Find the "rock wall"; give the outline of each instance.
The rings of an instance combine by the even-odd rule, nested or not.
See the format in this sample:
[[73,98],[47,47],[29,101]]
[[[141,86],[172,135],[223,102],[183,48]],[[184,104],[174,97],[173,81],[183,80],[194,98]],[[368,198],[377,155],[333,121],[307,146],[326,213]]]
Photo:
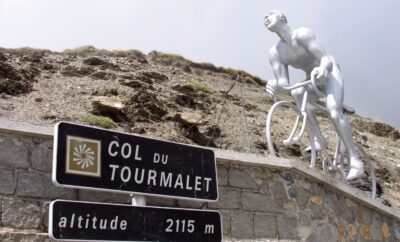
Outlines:
[[[223,219],[224,241],[394,241],[400,241],[400,213],[369,199],[362,193],[305,168],[295,165],[292,161],[242,154],[220,150],[216,150],[220,199],[215,203],[197,202],[182,200],[147,197],[148,205],[179,207],[206,208],[219,210]],[[0,241],[51,241],[47,235],[49,202],[58,198],[76,200],[121,203],[130,203],[131,199],[129,194],[121,194],[54,187],[51,180],[52,147],[53,143],[51,129],[40,129],[33,126],[12,128],[0,123]]]

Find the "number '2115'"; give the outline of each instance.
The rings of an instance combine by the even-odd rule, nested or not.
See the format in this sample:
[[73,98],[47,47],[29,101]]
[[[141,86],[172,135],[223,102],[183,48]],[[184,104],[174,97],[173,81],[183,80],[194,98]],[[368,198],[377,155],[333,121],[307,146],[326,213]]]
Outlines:
[[165,232],[186,232],[193,233],[195,229],[194,225],[195,221],[193,220],[178,220],[180,219],[174,221],[173,219],[168,219],[166,220],[167,224],[167,229],[166,227]]

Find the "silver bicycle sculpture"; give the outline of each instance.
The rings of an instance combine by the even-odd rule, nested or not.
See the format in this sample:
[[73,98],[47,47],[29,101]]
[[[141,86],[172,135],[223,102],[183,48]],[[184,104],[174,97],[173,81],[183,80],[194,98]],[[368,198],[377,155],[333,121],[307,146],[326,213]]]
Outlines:
[[[309,92],[305,91],[302,98],[302,103],[301,107],[290,101],[275,101],[268,113],[266,124],[266,132],[268,148],[271,155],[278,156],[274,146],[272,125],[274,112],[275,114],[277,110],[284,108],[293,110],[296,115],[296,119],[294,125],[286,139],[282,142],[284,146],[287,146],[298,143],[303,138],[305,130],[309,129],[310,133],[316,134],[315,136],[319,144],[325,144],[325,139],[316,131],[317,127],[313,123],[308,121],[308,115],[306,106]],[[314,141],[309,136],[310,152],[310,168],[316,168],[317,161],[321,161],[322,169],[324,174],[334,177],[341,177],[341,180],[348,185],[349,183],[346,179],[349,169],[350,163],[342,140],[339,135],[336,135],[335,151],[333,153],[328,151],[327,146],[321,145],[319,150],[316,149]],[[356,144],[357,151],[363,158],[368,176],[370,182],[371,197],[376,199],[377,188],[375,172],[374,168],[368,155],[360,145]],[[295,89],[308,86],[321,98],[325,97],[323,93],[318,87],[315,79],[313,75],[310,80],[306,81],[282,88],[289,92]],[[314,104],[317,109],[323,113],[327,113],[326,108],[322,105]],[[356,112],[348,107],[344,107],[344,114],[353,113]]]

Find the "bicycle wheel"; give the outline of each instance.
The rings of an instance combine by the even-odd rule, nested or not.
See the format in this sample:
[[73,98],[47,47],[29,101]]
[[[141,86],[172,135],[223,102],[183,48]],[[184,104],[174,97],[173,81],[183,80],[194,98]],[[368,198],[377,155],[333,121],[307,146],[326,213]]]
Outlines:
[[[363,178],[357,179],[349,182],[345,180],[350,169],[350,161],[347,152],[341,152],[340,158],[339,162],[338,167],[343,180],[345,181],[345,183],[364,191],[368,193],[372,199],[377,197],[377,182],[375,173],[375,169],[368,154],[364,150],[360,144],[355,143],[357,153],[359,156],[360,160],[362,160],[364,164],[365,177]],[[343,147],[344,145],[339,144]],[[338,142],[342,143],[341,141]]]
[[[316,157],[314,145],[310,140],[306,131],[302,138],[296,139],[299,132],[303,126],[303,115],[294,103],[287,101],[278,101],[270,108],[266,122],[266,134],[269,153],[274,156],[283,157],[292,157],[294,156],[306,161],[310,161],[311,156],[311,166],[315,166],[315,157]],[[311,143],[312,148],[310,157],[304,157],[302,151],[306,148],[310,146]]]

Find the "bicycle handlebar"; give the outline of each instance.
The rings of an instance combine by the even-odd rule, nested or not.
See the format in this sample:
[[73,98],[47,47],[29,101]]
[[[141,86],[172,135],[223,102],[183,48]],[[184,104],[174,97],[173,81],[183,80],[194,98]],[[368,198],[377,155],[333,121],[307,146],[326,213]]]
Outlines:
[[291,91],[298,88],[303,87],[307,85],[311,84],[311,85],[313,89],[316,93],[318,96],[323,97],[325,96],[323,92],[319,89],[317,84],[316,81],[315,75],[311,75],[311,79],[309,80],[294,84],[295,85],[287,86],[283,86],[279,87],[286,91]]
[[298,88],[305,86],[309,84],[311,84],[311,80],[307,80],[309,81],[306,81],[294,84],[295,85],[287,86],[283,86],[279,87],[286,91],[291,91]]

